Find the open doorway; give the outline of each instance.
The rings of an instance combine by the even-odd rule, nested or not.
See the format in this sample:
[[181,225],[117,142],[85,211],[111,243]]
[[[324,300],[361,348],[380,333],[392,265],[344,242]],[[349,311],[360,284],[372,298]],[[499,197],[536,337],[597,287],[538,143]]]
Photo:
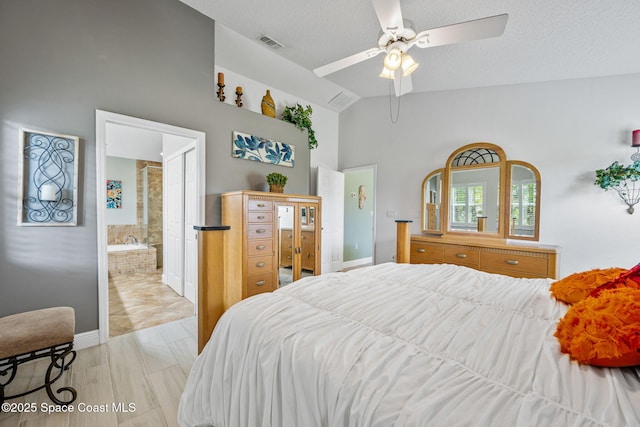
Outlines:
[[[99,308],[100,342],[106,342],[110,334],[110,314],[118,312],[119,298],[126,298],[125,292],[144,297],[147,310],[154,304],[167,304],[167,309],[180,310],[174,302],[181,299],[185,302],[181,310],[193,313],[196,301],[197,259],[197,246],[193,225],[202,223],[204,216],[204,133],[169,125],[97,110],[96,115],[96,146],[97,194],[106,194],[105,182],[109,181],[111,190],[104,205],[99,204],[97,212],[98,238]],[[118,254],[107,250],[107,246],[118,246],[122,253]],[[114,292],[114,277],[123,288]],[[188,294],[191,302],[181,298]],[[125,329],[128,320],[121,320]],[[179,170],[179,180],[174,174]]]
[[374,264],[375,260],[376,186],[377,165],[368,165],[364,166],[344,169],[344,233],[343,256],[343,269],[347,269]]

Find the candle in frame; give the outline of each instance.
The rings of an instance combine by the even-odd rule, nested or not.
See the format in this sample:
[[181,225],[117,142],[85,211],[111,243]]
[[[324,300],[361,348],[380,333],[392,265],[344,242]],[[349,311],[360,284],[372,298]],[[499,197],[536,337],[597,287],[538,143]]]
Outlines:
[[46,185],[42,185],[41,189],[40,200],[43,201],[53,201],[57,200],[56,194],[57,190],[55,186],[51,184],[44,184]]
[[242,87],[241,86],[237,86],[236,90],[236,94],[240,94],[239,95],[243,93],[242,91]]
[[224,85],[224,73],[220,72],[218,74],[218,84],[220,85]]

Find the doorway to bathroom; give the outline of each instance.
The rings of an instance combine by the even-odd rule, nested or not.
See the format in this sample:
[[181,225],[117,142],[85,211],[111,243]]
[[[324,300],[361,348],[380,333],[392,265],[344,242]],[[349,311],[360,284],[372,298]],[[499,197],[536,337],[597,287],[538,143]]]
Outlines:
[[110,337],[194,315],[197,297],[197,245],[193,225],[203,222],[204,210],[201,202],[204,198],[204,133],[164,124],[96,110],[96,142],[98,194],[106,194],[106,205],[98,207],[99,300],[100,339],[103,343]]

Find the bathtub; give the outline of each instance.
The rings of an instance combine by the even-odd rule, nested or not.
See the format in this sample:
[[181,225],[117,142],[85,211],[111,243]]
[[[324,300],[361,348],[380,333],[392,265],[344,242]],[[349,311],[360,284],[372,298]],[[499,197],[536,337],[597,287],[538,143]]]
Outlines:
[[110,275],[140,273],[148,273],[157,271],[157,252],[154,246],[149,247],[143,244],[120,244],[116,245],[107,245],[108,265],[108,271]]
[[142,244],[119,244],[115,245],[108,245],[107,248],[107,253],[118,252],[122,251],[145,250],[149,249],[146,245]]

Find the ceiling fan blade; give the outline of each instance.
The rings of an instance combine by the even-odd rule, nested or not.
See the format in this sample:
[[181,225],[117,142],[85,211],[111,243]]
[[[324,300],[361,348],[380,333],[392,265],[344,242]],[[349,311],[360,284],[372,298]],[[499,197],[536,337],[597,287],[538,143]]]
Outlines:
[[412,91],[412,80],[411,76],[402,76],[400,72],[396,72],[396,76],[393,81],[396,98]]
[[372,0],[373,5],[381,27],[383,32],[393,34],[404,29],[403,19],[400,4],[400,0]]
[[313,70],[316,75],[320,77],[323,77],[327,75],[343,69],[376,56],[384,50],[378,48],[373,48],[366,50],[317,68]]
[[419,32],[411,42],[411,44],[421,48],[433,47],[492,37],[496,37],[502,35],[505,29],[508,18],[508,13],[450,25]]

